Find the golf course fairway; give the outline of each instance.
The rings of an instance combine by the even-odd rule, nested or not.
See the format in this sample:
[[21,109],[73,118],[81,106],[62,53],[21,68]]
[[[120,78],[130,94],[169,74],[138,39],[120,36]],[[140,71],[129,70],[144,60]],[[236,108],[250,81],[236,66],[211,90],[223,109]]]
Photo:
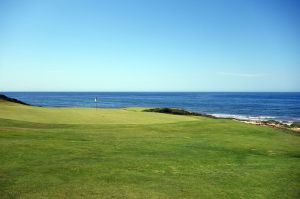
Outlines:
[[228,119],[217,119],[195,116],[185,116],[148,112],[142,112],[143,108],[106,109],[84,108],[52,108],[28,106],[6,101],[0,99],[0,198],[26,198],[30,199],[39,198],[231,198],[300,198],[300,136],[287,130],[265,127],[242,123]]

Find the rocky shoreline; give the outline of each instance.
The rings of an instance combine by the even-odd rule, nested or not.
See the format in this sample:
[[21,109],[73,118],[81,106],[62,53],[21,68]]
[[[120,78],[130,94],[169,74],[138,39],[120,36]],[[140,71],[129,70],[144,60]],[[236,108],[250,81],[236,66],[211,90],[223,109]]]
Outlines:
[[294,122],[289,124],[274,120],[260,121],[245,120],[233,119],[233,120],[249,124],[252,124],[262,126],[267,126],[275,128],[285,129],[300,133],[300,123],[298,122]]
[[168,114],[181,115],[200,116],[202,116],[217,119],[230,119],[241,122],[249,124],[252,124],[262,126],[267,126],[275,128],[285,129],[300,133],[300,122],[285,122],[274,120],[257,120],[243,119],[239,119],[232,117],[226,117],[211,115],[203,113],[192,112],[181,109],[173,108],[154,108],[150,109],[143,110],[146,112],[155,112]]

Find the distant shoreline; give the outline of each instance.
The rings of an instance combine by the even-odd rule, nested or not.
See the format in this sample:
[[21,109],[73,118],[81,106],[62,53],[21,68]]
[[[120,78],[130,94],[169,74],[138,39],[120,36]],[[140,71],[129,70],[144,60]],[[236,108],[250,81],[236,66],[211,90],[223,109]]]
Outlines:
[[300,93],[296,92],[2,92],[1,93],[13,98],[21,100],[29,104],[33,105],[49,107],[96,107],[94,99],[98,98],[97,106],[105,108],[140,107],[171,107],[183,109],[194,112],[204,113],[220,117],[230,117],[254,120],[266,120],[291,121],[295,122],[300,120]]
[[[185,109],[169,108],[155,108],[158,110],[153,112],[156,112],[174,114],[178,113],[166,112],[163,111],[161,112],[159,111],[163,109],[169,110],[167,111],[174,110],[179,111],[178,115],[185,115],[200,116],[218,119],[229,119],[245,123],[258,125],[261,126],[267,126],[287,129],[295,131],[300,132],[300,128],[299,123],[298,121],[282,120],[280,120],[274,117],[270,116],[248,116],[233,114],[213,114],[200,112],[196,112],[186,111]],[[41,107],[50,107],[48,106],[33,105],[24,102],[15,98],[9,97],[5,95],[0,94],[0,99],[8,101],[25,105]],[[71,106],[63,106],[66,107],[73,107]],[[88,108],[86,107],[80,107],[83,108]],[[115,107],[118,108],[123,108],[121,107]],[[127,107],[122,107],[125,108]],[[152,109],[147,109],[150,110]]]

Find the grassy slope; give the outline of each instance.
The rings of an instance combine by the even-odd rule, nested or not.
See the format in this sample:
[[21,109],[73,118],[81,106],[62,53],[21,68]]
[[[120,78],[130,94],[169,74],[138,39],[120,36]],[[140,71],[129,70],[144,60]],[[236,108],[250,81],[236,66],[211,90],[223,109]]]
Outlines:
[[113,109],[106,109],[84,108],[46,108],[40,107],[26,106],[9,102],[0,101],[0,118],[10,119],[17,120],[40,123],[63,124],[143,124],[166,123],[171,123],[185,121],[197,121],[198,119],[191,117],[186,117],[174,115],[159,114],[153,113],[147,113],[141,112],[142,108]]
[[89,198],[239,198],[299,198],[300,176],[300,137],[281,130],[251,125],[228,120],[169,115],[154,113],[143,113],[139,109],[117,110],[103,109],[99,110],[87,109],[69,109],[31,107],[4,102],[0,102],[0,198],[80,198],[84,197]]

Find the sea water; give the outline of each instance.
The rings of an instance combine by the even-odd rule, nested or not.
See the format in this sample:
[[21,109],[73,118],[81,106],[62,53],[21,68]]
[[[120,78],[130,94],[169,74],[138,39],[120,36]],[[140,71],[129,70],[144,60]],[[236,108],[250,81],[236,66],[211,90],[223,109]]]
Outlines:
[[[211,114],[220,117],[230,117],[242,119],[259,120],[299,121],[300,121],[300,92],[294,92],[275,93],[267,92],[247,92],[243,93],[237,92],[1,92],[1,93],[33,105],[51,107],[97,107],[109,108],[132,107],[171,107],[185,109],[189,111]],[[94,101],[97,97],[97,102]]]

